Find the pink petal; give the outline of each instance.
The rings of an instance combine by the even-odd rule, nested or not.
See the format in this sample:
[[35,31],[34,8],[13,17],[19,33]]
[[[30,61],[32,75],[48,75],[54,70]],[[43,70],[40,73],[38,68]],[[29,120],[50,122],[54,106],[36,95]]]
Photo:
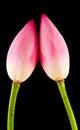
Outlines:
[[44,70],[50,78],[57,81],[58,80],[62,80],[66,78],[69,72],[69,54],[67,46],[64,39],[58,30],[55,26],[45,14],[42,14],[40,26],[40,58],[41,64]]
[[36,30],[35,25],[33,20],[32,20],[28,22],[20,31],[16,36],[12,42],[12,44],[10,46],[7,56],[7,71],[9,76],[13,81],[17,81],[22,82],[24,81],[30,76],[34,69],[37,63],[38,57],[38,43]]

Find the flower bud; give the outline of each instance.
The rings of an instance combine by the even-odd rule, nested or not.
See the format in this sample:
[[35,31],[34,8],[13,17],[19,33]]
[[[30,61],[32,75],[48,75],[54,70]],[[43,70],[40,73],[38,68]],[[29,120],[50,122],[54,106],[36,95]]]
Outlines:
[[52,79],[56,81],[63,80],[66,78],[69,72],[69,54],[67,46],[65,41],[63,37],[55,26],[48,17],[44,14],[42,14],[40,25],[40,61],[43,68],[47,75]]
[[20,31],[15,37],[12,42],[8,51],[6,65],[7,71],[10,78],[15,82],[22,82],[26,80],[31,74],[33,71],[37,63],[38,57],[38,43],[36,30],[35,25],[33,20],[30,20]]

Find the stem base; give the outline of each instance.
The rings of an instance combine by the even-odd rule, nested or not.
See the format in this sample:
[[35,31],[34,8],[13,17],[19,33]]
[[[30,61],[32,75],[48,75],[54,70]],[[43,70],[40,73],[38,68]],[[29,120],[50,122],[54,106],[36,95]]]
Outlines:
[[15,109],[16,101],[18,93],[20,86],[20,84],[18,83],[12,83],[12,85],[10,97],[8,109],[8,113],[7,122],[7,130],[14,130],[14,119]]
[[57,82],[57,85],[61,95],[65,108],[68,115],[69,120],[71,125],[72,130],[78,130],[78,129],[75,117],[70,103],[68,97],[65,87],[65,85],[64,81],[59,81],[61,82]]

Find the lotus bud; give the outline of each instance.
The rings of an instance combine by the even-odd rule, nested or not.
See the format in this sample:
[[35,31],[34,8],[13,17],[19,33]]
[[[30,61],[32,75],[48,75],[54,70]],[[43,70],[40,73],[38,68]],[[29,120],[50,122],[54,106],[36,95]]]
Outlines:
[[26,80],[32,73],[35,68],[36,64],[37,64],[38,56],[38,43],[36,30],[34,21],[32,20],[30,20],[19,32],[15,37],[12,42],[9,48],[7,56],[6,66],[9,77],[14,81],[12,82],[20,82],[20,83]]
[[43,68],[46,73],[49,77],[55,81],[58,81],[63,80],[68,76],[69,70],[69,52],[65,41],[63,37],[59,31],[56,27],[46,15],[47,14],[42,14],[41,18],[40,27],[40,61]]

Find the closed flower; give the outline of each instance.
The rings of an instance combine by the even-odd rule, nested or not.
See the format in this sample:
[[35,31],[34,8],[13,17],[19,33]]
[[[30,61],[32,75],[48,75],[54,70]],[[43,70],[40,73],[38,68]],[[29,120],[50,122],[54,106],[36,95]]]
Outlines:
[[42,14],[40,25],[40,61],[43,68],[47,75],[52,79],[56,81],[64,80],[67,76],[69,72],[69,54],[67,46],[65,41],[63,37],[60,33],[59,31],[51,21],[45,14]]
[[24,81],[30,76],[34,69],[37,63],[38,57],[38,43],[36,30],[35,25],[33,20],[30,20],[20,31],[13,40],[8,51],[6,65],[8,74],[11,79],[15,82],[22,82]]

